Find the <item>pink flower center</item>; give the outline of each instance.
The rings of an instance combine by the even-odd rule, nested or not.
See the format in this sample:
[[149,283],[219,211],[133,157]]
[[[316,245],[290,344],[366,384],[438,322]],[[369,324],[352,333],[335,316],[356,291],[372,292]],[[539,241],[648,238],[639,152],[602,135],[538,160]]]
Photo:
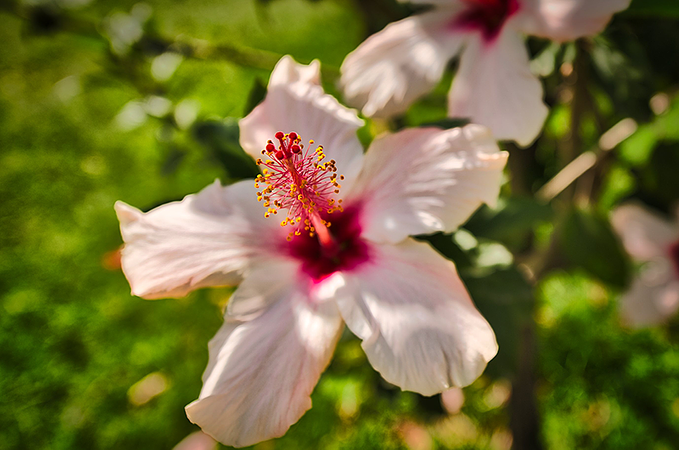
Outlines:
[[467,5],[467,9],[455,18],[451,25],[452,29],[477,30],[481,31],[484,40],[491,41],[497,37],[508,18],[515,14],[519,9],[519,0],[463,0]]
[[281,227],[291,227],[287,239],[289,243],[283,250],[302,261],[302,268],[314,281],[319,281],[337,271],[351,269],[368,260],[368,245],[360,238],[359,207],[344,211],[341,199],[335,199],[341,187],[338,181],[345,178],[338,174],[334,159],[323,163],[326,156],[321,145],[312,150],[313,141],[305,148],[296,132],[276,132],[277,146],[270,140],[262,152],[266,159],[258,159],[256,163],[262,167],[262,173],[255,179],[255,187],[266,186],[256,195],[266,208],[265,217],[270,217],[284,211],[285,216],[281,222]]
[[328,247],[321,244],[320,240],[311,237],[306,233],[290,241],[288,249],[291,255],[302,262],[302,270],[316,282],[320,281],[338,271],[348,271],[356,268],[369,260],[369,247],[361,237],[361,228],[359,218],[361,209],[357,207],[350,207],[343,211],[332,214],[332,225],[329,230],[336,245]]
[[676,275],[679,276],[679,241],[677,242],[676,242],[670,246],[669,251],[670,258],[673,263]]

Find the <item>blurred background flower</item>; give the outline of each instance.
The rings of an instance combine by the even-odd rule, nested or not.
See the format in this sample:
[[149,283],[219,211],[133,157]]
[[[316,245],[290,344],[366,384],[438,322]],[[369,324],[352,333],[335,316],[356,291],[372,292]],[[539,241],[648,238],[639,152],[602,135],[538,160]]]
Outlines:
[[615,209],[612,214],[612,224],[621,238],[626,250],[635,261],[643,265],[633,279],[631,286],[619,301],[622,319],[629,324],[636,327],[661,324],[674,316],[679,308],[679,226],[645,207],[640,204],[625,204]]
[[448,115],[452,118],[466,118],[490,128],[498,140],[513,140],[523,146],[529,146],[540,132],[548,112],[542,101],[543,90],[540,82],[530,70],[529,56],[523,41],[523,33],[561,42],[598,34],[615,13],[627,8],[630,0],[476,0],[414,0],[413,3],[435,3],[431,10],[389,25],[382,31],[370,37],[348,56],[341,68],[343,89],[350,102],[361,109],[366,116],[388,117],[406,110],[412,102],[435,87],[442,76],[448,61],[459,54],[460,63],[448,97]]

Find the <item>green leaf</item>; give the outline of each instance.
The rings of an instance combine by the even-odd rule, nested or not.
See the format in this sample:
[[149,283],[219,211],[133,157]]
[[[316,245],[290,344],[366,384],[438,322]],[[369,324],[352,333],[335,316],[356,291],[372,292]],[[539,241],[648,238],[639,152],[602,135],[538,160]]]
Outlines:
[[599,209],[602,211],[609,210],[627,196],[633,192],[637,184],[636,180],[628,169],[622,165],[617,163],[612,165],[606,174],[603,181],[599,201]]
[[495,209],[484,206],[477,211],[464,227],[476,236],[493,240],[500,242],[514,251],[523,244],[528,235],[538,223],[550,220],[554,216],[551,206],[538,202],[531,198],[513,197],[506,200]]
[[619,148],[619,154],[621,159],[631,165],[636,166],[641,166],[647,164],[657,144],[662,141],[673,142],[679,142],[679,129],[676,125],[679,121],[679,98],[674,98],[665,112],[657,116],[649,123],[641,125],[635,133],[621,144]]
[[197,123],[192,130],[194,136],[197,141],[204,145],[221,164],[231,180],[238,180],[246,178],[253,178],[260,172],[252,158],[244,152],[239,143],[239,130],[237,120],[229,118],[222,121],[208,121]]
[[679,17],[679,3],[675,0],[633,0],[629,8],[627,9],[626,14],[635,15],[653,15],[663,17]]
[[453,261],[457,265],[458,269],[469,267],[472,265],[472,261],[470,257],[454,240],[451,234],[438,233],[431,235],[417,237],[418,240],[428,242],[438,251],[447,258]]
[[623,249],[617,236],[613,231],[607,218],[601,216],[596,213],[582,210],[574,209],[566,219],[563,225],[560,242],[564,254],[573,265],[582,268],[602,281],[621,288],[627,284],[630,266],[627,256]]
[[260,78],[256,78],[248,96],[246,105],[243,116],[246,116],[257,106],[263,101],[266,96],[267,92],[267,86]]
[[427,122],[420,124],[421,127],[435,127],[443,129],[450,129],[464,126],[470,123],[470,119],[445,118],[440,120],[435,121]]
[[475,271],[468,271],[461,274],[471,296],[479,310],[491,325],[495,332],[499,347],[498,354],[490,363],[486,372],[496,377],[511,376],[516,373],[517,367],[521,330],[531,319],[533,304],[533,289],[515,267],[511,267],[489,273],[479,273]]
[[169,175],[175,173],[179,166],[186,156],[186,152],[176,146],[172,145],[169,150],[161,168],[161,173],[165,175]]
[[639,171],[640,185],[641,191],[644,197],[653,204],[658,203],[669,209],[679,196],[679,178],[677,175],[677,167],[679,167],[679,143],[673,142],[662,141],[654,148],[648,165]]

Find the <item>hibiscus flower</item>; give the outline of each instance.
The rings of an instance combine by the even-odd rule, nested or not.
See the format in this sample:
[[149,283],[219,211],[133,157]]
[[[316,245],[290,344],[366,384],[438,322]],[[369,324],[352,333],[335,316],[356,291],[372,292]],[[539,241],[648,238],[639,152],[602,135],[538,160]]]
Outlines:
[[353,106],[360,107],[366,116],[387,117],[404,112],[411,103],[432,89],[439,81],[449,60],[461,52],[460,64],[449,94],[448,116],[470,118],[472,122],[488,126],[499,140],[513,140],[522,145],[529,145],[539,134],[548,111],[542,99],[543,91],[541,83],[530,71],[528,52],[521,34],[533,35],[561,42],[600,32],[615,12],[625,9],[631,0],[408,0],[413,3],[434,4],[433,10],[395,22],[369,38],[344,60],[341,81],[347,101]]
[[331,357],[345,323],[359,338],[370,362],[389,383],[429,396],[474,381],[498,351],[493,331],[474,306],[453,265],[425,243],[414,240],[409,235],[454,231],[482,202],[494,204],[508,154],[500,151],[486,128],[476,126],[447,130],[430,128],[408,130],[376,139],[365,156],[355,131],[363,125],[355,112],[342,106],[319,86],[319,62],[304,66],[285,56],[272,72],[265,101],[239,122],[241,146],[262,166],[261,176],[224,187],[218,181],[196,194],[144,213],[121,202],[115,204],[125,244],[121,262],[134,294],[145,298],[178,297],[200,287],[239,284],[226,307],[224,324],[209,344],[209,361],[199,399],[185,407],[189,419],[214,438],[228,445],[244,446],[281,435],[311,407],[310,394]]
[[639,273],[635,276],[629,291],[621,297],[620,305],[622,319],[628,324],[635,327],[641,327],[663,323],[679,310],[679,225],[664,218],[641,205],[632,203],[617,208],[612,214],[612,224],[622,239],[623,245],[632,258],[639,263],[644,263]]

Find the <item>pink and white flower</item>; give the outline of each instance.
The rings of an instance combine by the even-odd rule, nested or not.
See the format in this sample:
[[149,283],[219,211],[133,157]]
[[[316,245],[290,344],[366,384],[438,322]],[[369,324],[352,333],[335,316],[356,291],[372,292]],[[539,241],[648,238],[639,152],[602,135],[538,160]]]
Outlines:
[[[257,179],[222,187],[218,181],[196,194],[144,213],[119,201],[116,206],[125,245],[121,262],[134,294],[145,298],[178,297],[200,287],[239,284],[228,303],[223,326],[209,344],[209,361],[199,399],[186,407],[187,417],[220,442],[240,447],[283,435],[311,406],[310,394],[328,363],[345,323],[360,339],[371,364],[390,382],[408,390],[431,396],[453,386],[466,386],[476,379],[498,350],[493,331],[474,306],[453,265],[425,243],[414,240],[409,235],[455,230],[481,203],[495,203],[508,154],[500,151],[488,131],[478,125],[449,130],[413,129],[376,139],[365,156],[355,131],[363,124],[354,111],[343,107],[320,87],[318,61],[304,67],[285,56],[272,72],[266,100],[240,121],[241,145],[264,169]],[[316,140],[306,146],[302,137]]]
[[449,95],[448,114],[452,117],[470,118],[472,122],[488,126],[499,140],[513,140],[522,145],[529,145],[539,134],[548,111],[542,99],[543,91],[540,81],[531,73],[528,54],[522,34],[533,35],[561,42],[600,32],[615,12],[625,9],[631,0],[407,0],[413,3],[434,4],[433,10],[395,22],[369,38],[346,58],[342,66],[341,82],[347,100],[352,106],[360,107],[366,116],[387,117],[404,112],[413,101],[433,89],[439,81],[449,60],[461,53],[460,64]]
[[638,274],[634,279],[628,292],[622,297],[620,305],[622,319],[631,326],[640,327],[663,323],[679,310],[679,225],[669,221],[639,204],[628,204],[617,208],[612,214],[612,223],[617,233],[621,236],[624,247],[633,259],[644,264]]

